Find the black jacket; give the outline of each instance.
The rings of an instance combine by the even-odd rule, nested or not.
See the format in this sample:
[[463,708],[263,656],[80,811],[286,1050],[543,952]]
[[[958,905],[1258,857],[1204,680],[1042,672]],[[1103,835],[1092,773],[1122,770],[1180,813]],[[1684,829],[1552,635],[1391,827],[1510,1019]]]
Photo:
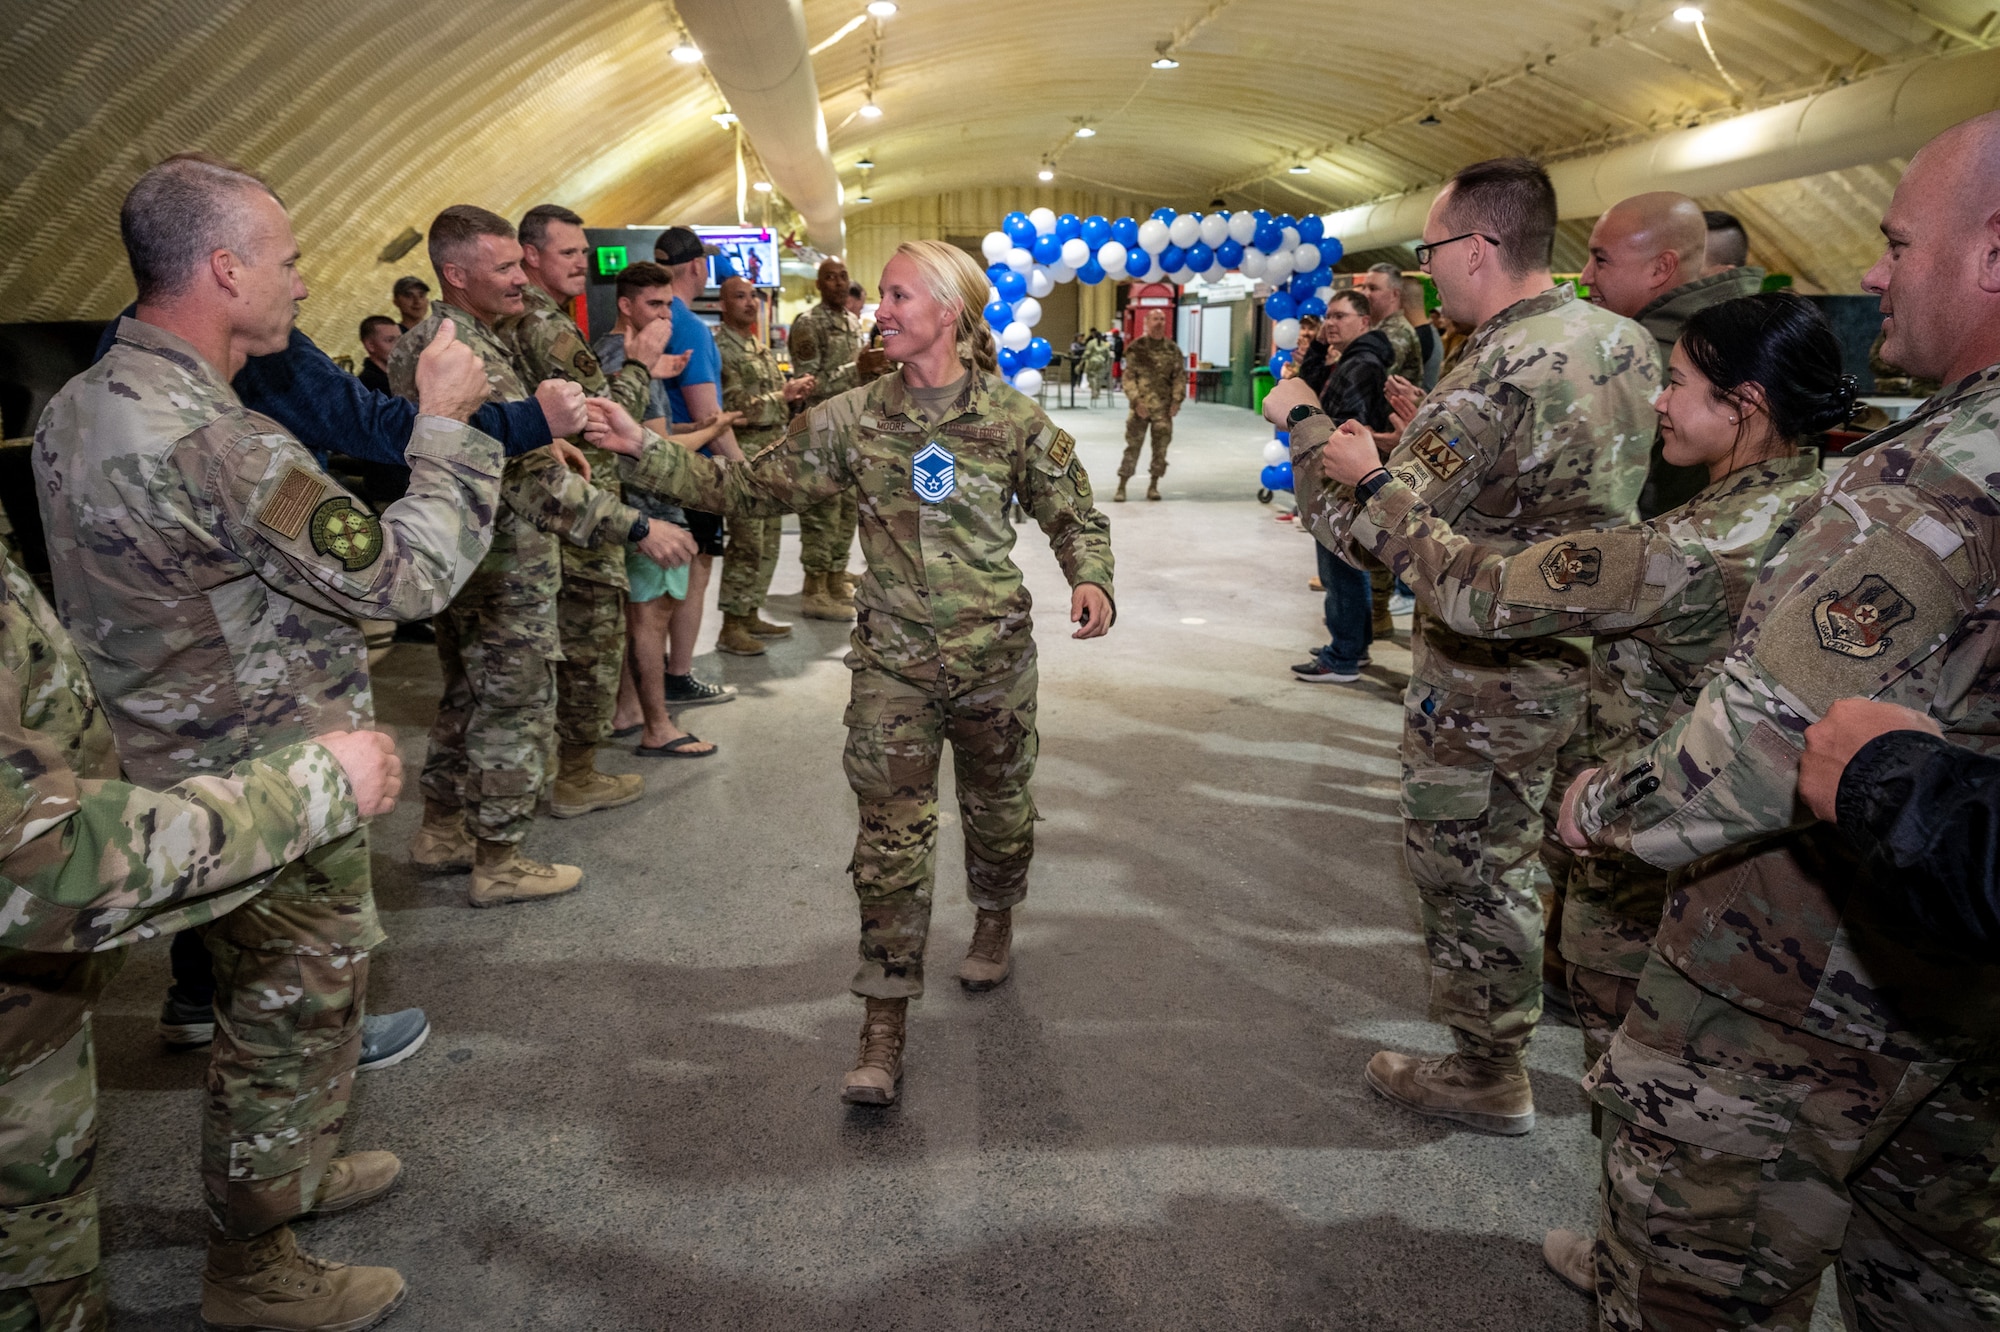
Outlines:
[[1349,344],[1331,370],[1324,387],[1319,390],[1322,408],[1336,424],[1357,418],[1376,432],[1390,429],[1389,407],[1385,394],[1386,379],[1395,360],[1395,352],[1385,334],[1371,330]]
[[1326,358],[1326,345],[1316,339],[1310,343],[1304,356],[1298,358],[1295,364],[1296,377],[1302,380],[1318,395],[1322,393],[1333,368]]
[[1840,829],[1860,853],[1869,872],[1868,887],[1893,913],[1902,914],[1928,934],[1960,938],[1968,948],[1993,948],[2000,936],[2000,760],[1951,744],[1924,731],[1894,731],[1878,737],[1855,754],[1840,779],[1836,808]]

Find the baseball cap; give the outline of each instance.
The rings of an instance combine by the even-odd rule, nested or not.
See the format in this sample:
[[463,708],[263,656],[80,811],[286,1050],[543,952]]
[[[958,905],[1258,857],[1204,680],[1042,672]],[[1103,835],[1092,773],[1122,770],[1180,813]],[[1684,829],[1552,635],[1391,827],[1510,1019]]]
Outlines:
[[666,229],[656,240],[654,250],[656,259],[663,264],[676,265],[687,263],[704,256],[704,247],[699,237],[691,229],[676,226]]
[[420,278],[414,275],[406,275],[397,279],[392,289],[392,295],[400,296],[406,292],[414,290],[428,293],[431,289],[429,285]]

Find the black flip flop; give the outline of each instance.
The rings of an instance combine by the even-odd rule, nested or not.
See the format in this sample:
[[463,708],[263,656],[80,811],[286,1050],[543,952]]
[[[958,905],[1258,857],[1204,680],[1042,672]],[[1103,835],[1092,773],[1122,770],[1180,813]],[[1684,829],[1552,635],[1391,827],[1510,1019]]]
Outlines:
[[699,758],[711,756],[719,751],[719,747],[695,753],[686,752],[688,747],[704,743],[699,737],[690,734],[684,735],[661,746],[638,745],[633,752],[638,756]]
[[614,729],[610,733],[610,739],[626,739],[642,733],[644,729],[643,723]]

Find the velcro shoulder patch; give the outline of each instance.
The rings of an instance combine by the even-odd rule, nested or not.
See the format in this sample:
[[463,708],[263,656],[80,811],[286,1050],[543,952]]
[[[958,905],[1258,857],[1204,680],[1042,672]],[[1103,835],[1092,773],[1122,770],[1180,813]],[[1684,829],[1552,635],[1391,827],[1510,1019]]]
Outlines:
[[310,525],[310,542],[316,554],[335,560],[349,573],[359,572],[373,565],[383,555],[384,543],[381,520],[375,514],[355,505],[348,495],[341,494],[326,500],[314,509]]
[[296,540],[304,530],[309,519],[322,498],[331,487],[330,481],[295,463],[289,467],[281,482],[255,514],[255,521],[288,541]]
[[1872,698],[1943,644],[1956,629],[1965,612],[1958,587],[1931,552],[1894,529],[1879,525],[1863,544],[1834,562],[1807,590],[1789,595],[1760,626],[1752,659],[1786,700],[1803,706],[1809,718],[1818,719],[1840,697]]
[[1539,609],[1589,613],[1628,610],[1635,604],[1638,588],[1647,566],[1643,534],[1632,530],[1571,535],[1540,542],[1507,561],[1500,598],[1509,604]]
[[1058,430],[1052,443],[1048,446],[1047,456],[1051,466],[1058,470],[1066,470],[1075,455],[1075,439],[1066,431]]
[[1411,446],[1412,455],[1426,470],[1440,482],[1450,482],[1468,462],[1467,452],[1462,451],[1457,441],[1448,441],[1434,428],[1423,433]]

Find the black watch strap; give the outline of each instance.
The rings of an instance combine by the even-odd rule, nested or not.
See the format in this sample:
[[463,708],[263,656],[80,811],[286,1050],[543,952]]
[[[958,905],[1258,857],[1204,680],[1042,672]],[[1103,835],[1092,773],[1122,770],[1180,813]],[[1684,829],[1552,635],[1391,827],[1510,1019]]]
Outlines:
[[1393,478],[1386,469],[1378,469],[1362,479],[1355,487],[1355,494],[1358,501],[1365,503]]
[[642,514],[635,521],[628,533],[628,542],[635,543],[642,541],[649,535],[651,520]]
[[1288,431],[1294,428],[1309,416],[1326,414],[1319,405],[1311,403],[1303,403],[1294,407],[1288,414],[1286,420],[1286,427]]

